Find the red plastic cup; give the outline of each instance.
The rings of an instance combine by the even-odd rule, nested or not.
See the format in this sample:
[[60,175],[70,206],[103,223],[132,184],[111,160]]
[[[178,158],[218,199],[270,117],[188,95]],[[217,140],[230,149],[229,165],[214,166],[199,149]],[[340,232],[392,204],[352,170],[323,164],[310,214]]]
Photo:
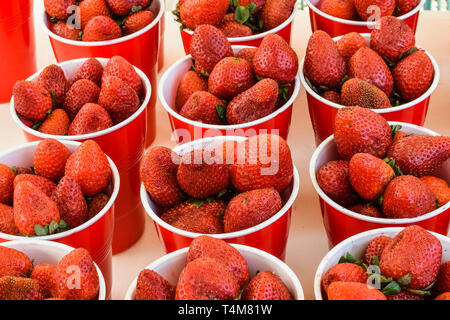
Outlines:
[[[244,245],[232,244],[243,256],[247,262],[251,277],[255,276],[258,271],[266,270],[271,271],[278,275],[287,287],[292,295],[294,300],[304,300],[303,290],[300,281],[289,266],[279,259],[261,250]],[[155,271],[163,277],[174,286],[176,286],[180,274],[186,265],[187,261],[187,256],[189,248],[184,248],[161,257],[145,268]],[[134,300],[137,282],[137,276],[129,287],[125,296],[125,300]]]
[[[315,151],[310,162],[310,177],[313,185],[319,197],[323,220],[329,242],[330,248],[336,245],[349,237],[361,232],[378,228],[398,226],[406,226],[414,224],[419,225],[428,230],[445,235],[448,233],[450,220],[450,202],[427,214],[413,218],[394,219],[370,217],[353,212],[336,203],[323,192],[317,183],[316,175],[320,168],[327,162],[340,159],[334,141],[334,136],[329,136]],[[409,134],[419,134],[424,135],[437,136],[438,134],[428,129],[410,124],[398,122],[390,122],[389,125],[401,125],[403,131]],[[435,175],[445,180],[450,184],[450,159],[443,164]]]
[[[298,11],[298,1],[294,6],[293,10],[289,18],[280,25],[272,29],[265,32],[249,36],[243,37],[231,37],[227,38],[232,46],[251,46],[258,47],[262,41],[265,36],[269,34],[276,34],[282,37],[286,42],[290,44],[291,40],[291,34],[292,24],[296,14]],[[181,30],[180,28],[181,37],[183,44],[184,50],[187,55],[190,54],[190,45],[193,34],[192,30],[185,29]],[[176,7],[176,3],[179,1],[176,0],[174,10]]]
[[[300,181],[297,169],[294,167],[294,173],[293,180],[284,192],[280,194],[285,204],[279,212],[264,222],[250,228],[236,232],[219,234],[210,234],[210,236],[232,243],[246,245],[263,250],[283,260],[285,259],[286,244],[288,239],[292,210],[292,206],[298,194]],[[144,207],[147,213],[154,222],[158,236],[164,247],[167,253],[189,246],[192,240],[202,234],[187,231],[176,228],[162,220],[159,216],[160,210],[150,197],[142,183],[141,190],[141,199]],[[178,146],[172,150],[181,155],[196,149],[214,147],[225,141],[245,141],[246,137],[212,137],[199,140]]]
[[0,103],[4,103],[8,101],[12,93],[13,87],[16,81],[24,78],[36,72],[35,43],[34,27],[32,11],[33,5],[32,0],[16,0],[14,1],[0,1],[0,41],[4,49],[2,51],[2,58],[0,61],[0,74],[5,75],[2,80],[2,84],[0,87]]
[[[344,106],[325,99],[315,92],[306,82],[303,71],[304,57],[300,64],[299,70],[300,78],[303,87],[305,87],[310,117],[315,135],[316,145],[318,145],[329,136],[333,134],[334,119],[338,109],[343,108]],[[432,62],[434,69],[434,79],[429,89],[420,97],[412,101],[396,107],[380,109],[371,109],[375,112],[381,115],[388,121],[395,121],[411,123],[420,126],[424,125],[430,101],[431,95],[438,85],[440,77],[440,71],[437,63],[430,53],[426,52]],[[369,46],[370,34],[362,34]],[[336,37],[332,39],[336,42],[342,37]]]
[[[363,256],[367,246],[371,240],[379,236],[385,236],[393,238],[404,228],[398,227],[391,227],[387,228],[383,228],[372,230],[355,235],[345,240],[328,252],[319,265],[316,272],[314,282],[314,291],[316,300],[324,300],[324,296],[322,291],[321,284],[322,278],[330,268],[339,263],[339,259],[346,254],[349,253],[358,258]],[[442,246],[442,262],[450,261],[450,238],[433,232],[429,232],[432,234],[439,240]]]
[[[322,0],[305,0],[309,9],[310,22],[312,31],[322,30],[328,33],[332,37],[343,35],[350,32],[365,33],[370,32],[375,26],[376,22],[358,21],[348,20],[335,17],[325,13],[318,8],[318,7]],[[403,20],[411,27],[414,32],[416,32],[420,11],[426,1],[427,0],[421,0],[417,7],[405,14],[397,18]]]
[[165,48],[164,44],[164,40],[165,22],[165,12],[163,12],[163,15],[161,19],[160,28],[161,32],[160,33],[160,41],[158,57],[158,72],[161,71],[164,65],[164,48]]
[[[112,240],[114,225],[114,204],[119,193],[120,179],[118,170],[114,162],[108,156],[108,160],[112,170],[113,178],[110,185],[107,189],[110,193],[110,198],[106,206],[94,217],[80,226],[67,231],[47,236],[35,237],[32,239],[37,241],[46,240],[62,243],[75,248],[84,248],[89,251],[93,259],[99,266],[104,276],[106,284],[106,297],[110,297],[112,282]],[[4,164],[10,167],[14,166],[29,167],[33,166],[33,160],[35,151],[39,142],[37,141],[20,145],[5,151],[0,154],[0,163]],[[0,233],[0,243],[5,241],[20,240],[25,241],[26,237]],[[80,142],[59,140],[73,153],[81,143]]]
[[[123,57],[132,64],[144,72],[148,77],[153,88],[157,88],[157,75],[158,55],[160,39],[160,23],[164,10],[164,2],[156,0],[152,2],[152,8],[154,12],[158,12],[153,22],[144,28],[130,35],[115,39],[106,41],[88,42],[69,40],[58,36],[49,30],[49,21],[46,13],[42,5],[37,12],[39,12],[40,25],[49,37],[57,62],[89,57],[95,57],[110,58],[117,55]],[[149,145],[154,141],[156,133],[156,113],[155,108],[157,97],[155,92],[151,97],[147,113],[147,139],[146,144]]]
[[[233,125],[213,125],[191,120],[182,116],[174,109],[177,90],[179,83],[184,75],[192,67],[192,57],[188,55],[175,63],[165,72],[160,80],[158,91],[159,100],[168,113],[169,118],[175,140],[179,143],[185,143],[190,141],[207,137],[228,135],[229,136],[250,136],[259,134],[260,130],[271,130],[286,140],[288,136],[291,120],[293,104],[300,90],[300,80],[298,74],[295,79],[295,86],[291,97],[285,104],[274,112],[260,119],[241,124]],[[232,46],[235,53],[243,49],[249,47],[243,46]]]
[[[2,246],[17,250],[24,253],[26,255],[32,260],[34,266],[41,264],[50,264],[55,265],[66,255],[76,248],[59,243],[42,240],[15,240],[1,243],[0,246]],[[99,267],[94,262],[99,279],[99,291],[98,300],[106,300],[106,286],[104,277]]]
[[[10,108],[11,115],[16,124],[23,130],[25,137],[29,142],[49,138],[64,140],[84,141],[90,139],[95,140],[106,154],[111,157],[117,166],[121,177],[121,188],[116,203],[115,219],[116,223],[113,242],[113,252],[118,253],[125,250],[134,244],[144,232],[145,214],[140,202],[139,193],[140,184],[139,171],[139,165],[145,149],[146,125],[147,115],[146,117],[147,108],[152,92],[150,82],[144,73],[135,67],[136,71],[142,80],[145,90],[145,98],[140,108],[130,117],[124,121],[108,129],[93,133],[74,136],[58,136],[41,133],[29,127],[19,119],[14,107],[14,98],[11,99]],[[63,62],[59,64],[68,79],[73,78],[76,72],[87,58]],[[32,81],[36,80],[40,72],[38,72],[26,80]],[[109,59],[97,58],[105,66]]]

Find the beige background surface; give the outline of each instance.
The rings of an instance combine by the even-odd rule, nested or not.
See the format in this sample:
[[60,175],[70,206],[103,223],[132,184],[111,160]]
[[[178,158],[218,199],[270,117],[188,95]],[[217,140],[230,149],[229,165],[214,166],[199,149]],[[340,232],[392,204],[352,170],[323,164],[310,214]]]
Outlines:
[[[294,204],[293,217],[287,251],[287,264],[294,270],[301,282],[307,299],[313,299],[313,282],[315,271],[322,258],[328,251],[326,235],[323,227],[318,200],[309,178],[308,166],[310,158],[315,148],[312,129],[307,108],[305,93],[303,87],[295,103],[290,134],[288,141],[291,147],[295,163],[300,173],[300,190],[298,198]],[[440,83],[432,96],[430,108],[425,126],[444,135],[450,135],[449,117],[450,69],[449,55],[450,49],[450,39],[447,33],[450,28],[450,12],[422,12],[419,23],[416,40],[420,46],[427,49],[436,59],[440,67],[441,75]],[[164,254],[151,220],[147,217],[145,234],[131,249],[113,257],[113,299],[122,299],[130,283],[143,268]],[[162,72],[177,60],[185,55],[177,26],[168,11],[166,20],[165,51],[165,65]],[[14,124],[9,114],[8,105],[0,105],[0,151],[25,142],[22,132]],[[304,55],[308,38],[311,33],[308,12],[300,12],[295,19],[292,32],[292,45],[300,58]],[[56,62],[48,38],[36,25],[38,69]],[[157,135],[154,145],[174,146],[174,142],[170,138],[170,127],[167,115],[158,102],[157,109]]]

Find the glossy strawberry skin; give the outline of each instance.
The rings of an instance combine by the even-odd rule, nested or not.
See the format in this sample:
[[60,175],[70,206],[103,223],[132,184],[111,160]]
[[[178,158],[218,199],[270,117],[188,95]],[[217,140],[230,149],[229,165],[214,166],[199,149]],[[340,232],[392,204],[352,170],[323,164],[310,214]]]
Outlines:
[[69,135],[82,135],[96,132],[104,130],[109,128],[113,126],[113,123],[108,113],[104,108],[97,104],[91,103],[87,103],[79,111],[70,125],[68,132]]
[[59,66],[53,64],[46,67],[39,75],[37,79],[37,83],[52,94],[54,98],[55,102],[58,106],[62,105],[64,101],[66,91],[67,83],[64,72]]
[[419,0],[397,0],[396,2],[398,11],[397,15],[400,16],[405,14],[409,12],[415,8],[419,3]]
[[264,23],[264,30],[270,30],[275,28],[287,20],[292,13],[296,0],[267,0],[261,12],[261,18]]
[[19,232],[15,224],[14,217],[14,212],[12,207],[4,204],[0,203],[0,232],[13,235],[17,235]]
[[321,97],[329,101],[339,104],[341,104],[341,98],[340,94],[335,91],[329,90],[322,93]]
[[34,156],[33,163],[33,167],[36,174],[47,178],[53,181],[58,181],[64,174],[65,166],[66,162],[69,157],[71,153],[65,145],[58,141],[54,139],[45,139],[39,143],[36,149]]
[[328,288],[331,283],[336,281],[353,282],[366,283],[368,278],[366,271],[362,267],[352,263],[338,263],[329,269],[321,279],[322,288],[326,293]]
[[74,82],[81,79],[85,79],[89,80],[93,82],[98,86],[100,87],[101,85],[101,80],[103,72],[103,66],[97,59],[93,58],[89,58],[83,63],[76,73],[75,77],[72,81]]
[[365,39],[358,33],[354,32],[353,32],[346,34],[336,42],[336,45],[339,53],[347,62],[361,47],[365,47],[366,45]]
[[[392,15],[395,9],[396,1],[394,0],[354,0],[354,4],[359,16],[363,21],[367,21],[371,18],[374,18],[378,12],[381,17],[388,16]],[[369,10],[370,6],[376,6],[379,11]]]
[[41,289],[39,285],[35,280],[26,278],[18,277],[5,276],[5,277],[0,278],[0,300],[43,300],[44,296]]
[[223,120],[219,117],[218,110],[218,106],[224,107],[224,102],[214,95],[206,91],[197,91],[190,95],[190,96],[186,102],[179,111],[180,115],[191,120],[205,123],[218,125],[223,124]]
[[70,120],[66,112],[62,109],[56,109],[52,111],[52,112],[41,125],[38,130],[39,132],[48,134],[53,135],[67,135],[69,127]]
[[242,293],[242,300],[293,300],[292,296],[285,284],[282,281],[279,276],[274,273],[270,271],[263,270],[258,273],[249,283]]
[[0,278],[6,276],[21,276],[23,277],[28,276],[32,269],[32,263],[29,257],[22,252],[11,248],[0,246]]
[[56,294],[56,287],[55,289],[56,283],[55,284],[56,266],[49,264],[39,264],[34,266],[33,270],[30,275],[30,278],[36,281],[39,285],[41,289],[42,294],[46,297],[54,297]]
[[122,37],[122,31],[118,24],[114,20],[109,17],[103,16],[98,16],[89,20],[89,21],[85,27],[83,32],[82,41],[86,42],[99,41],[105,41],[114,39]]
[[374,217],[378,218],[382,218],[383,216],[380,210],[376,207],[375,206],[362,203],[349,207],[349,210],[366,216]]
[[351,0],[324,0],[320,5],[320,10],[327,14],[338,18],[350,20],[357,20],[357,13]]
[[138,277],[136,288],[135,300],[174,300],[175,290],[169,282],[157,273],[148,269],[144,269],[146,270],[141,271]]
[[424,300],[422,297],[415,295],[407,291],[403,290],[400,293],[388,296],[388,300],[403,300],[401,301],[410,300]]
[[143,94],[143,84],[141,79],[136,71],[133,66],[127,60],[120,56],[114,56],[109,60],[104,68],[103,72],[102,81],[106,81],[106,77],[114,76],[119,78],[125,82],[131,87],[132,87],[140,98]]
[[430,189],[431,190],[438,201],[440,206],[442,206],[446,204],[450,201],[450,188],[446,181],[442,179],[436,177],[430,176],[425,176],[420,178]]
[[124,16],[129,15],[132,11],[133,7],[145,7],[149,4],[149,0],[106,0],[106,1],[108,5],[115,14],[118,15]]
[[79,5],[79,9],[81,28],[84,29],[89,21],[93,18],[99,16],[103,16],[110,17],[111,13],[105,1],[106,0],[83,0]]
[[73,83],[66,95],[63,107],[67,113],[70,119],[74,119],[74,118],[81,108],[87,103],[97,103],[99,98],[100,88],[93,82],[89,80],[85,79],[80,79]]
[[376,256],[380,261],[382,253],[385,247],[392,242],[392,238],[385,236],[378,236],[370,241],[365,250],[364,255],[363,262],[367,265],[371,265],[372,263],[372,259]]
[[0,203],[7,204],[12,204],[13,196],[13,184],[15,177],[15,175],[11,168],[3,164],[0,164]]
[[207,78],[200,76],[197,72],[190,70],[184,75],[179,84],[176,95],[175,106],[177,111],[180,111],[183,106],[192,94],[197,91],[207,91]]
[[103,193],[98,193],[100,194],[95,195],[91,201],[89,201],[88,206],[88,220],[92,219],[94,217],[103,210],[105,206],[106,206],[110,199],[111,198],[107,195]]
[[52,110],[52,99],[50,93],[44,88],[38,84],[30,81],[23,81],[21,80],[16,82],[13,89],[14,103],[15,110],[22,116],[30,120],[36,121],[40,121],[44,119],[48,112]]
[[67,23],[63,22],[56,22],[58,23],[54,23],[50,24],[49,29],[55,34],[66,39],[72,40],[75,41],[79,38],[81,30],[68,25]]
[[327,291],[328,300],[387,300],[386,296],[380,291],[374,288],[370,288],[367,284],[363,283],[353,282],[347,282],[337,281],[330,284]]
[[230,22],[223,22],[218,25],[218,29],[222,31],[225,35],[225,36],[229,38],[230,36],[231,38],[238,37],[244,37],[253,35],[251,28],[247,26],[234,21]]
[[256,53],[257,48],[244,48],[235,54],[236,59],[237,58],[247,60],[252,68],[253,70],[253,60],[254,56]]
[[44,7],[47,13],[50,17],[54,17],[60,20],[65,20],[68,18],[69,14],[67,11],[69,7],[70,7],[76,4],[76,0],[44,0]]
[[16,176],[14,180],[14,188],[16,188],[18,184],[24,181],[28,182],[32,184],[41,191],[45,193],[48,197],[50,197],[56,187],[56,184],[50,180],[44,177],[33,174],[21,174]]
[[341,88],[341,104],[348,106],[358,106],[370,109],[379,109],[392,107],[390,101],[387,95],[381,90],[377,87],[365,81],[356,78],[352,78],[344,83]]
[[126,18],[126,19],[123,26],[124,31],[124,35],[128,35],[136,32],[144,28],[152,22],[155,18],[155,16],[151,11],[147,10],[144,10],[133,14]]
[[207,24],[215,26],[219,24],[222,20],[225,15],[229,6],[229,2],[226,0],[221,0],[217,1],[213,0],[185,0],[180,8],[180,14],[181,20],[184,26],[191,29],[195,30],[198,26]]

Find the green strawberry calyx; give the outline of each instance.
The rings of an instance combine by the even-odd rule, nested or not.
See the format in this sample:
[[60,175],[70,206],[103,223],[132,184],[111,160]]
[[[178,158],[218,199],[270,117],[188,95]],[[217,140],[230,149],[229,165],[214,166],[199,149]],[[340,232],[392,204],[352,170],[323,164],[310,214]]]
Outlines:
[[44,226],[38,224],[34,225],[34,229],[36,236],[45,236],[63,232],[68,230],[70,229],[67,224],[64,220],[60,220],[59,222],[53,221],[48,224]]

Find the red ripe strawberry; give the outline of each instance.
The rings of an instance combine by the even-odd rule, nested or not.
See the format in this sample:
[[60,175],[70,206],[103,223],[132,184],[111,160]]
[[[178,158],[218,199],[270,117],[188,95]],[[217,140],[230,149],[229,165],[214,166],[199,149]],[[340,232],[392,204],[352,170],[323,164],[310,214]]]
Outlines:
[[402,59],[395,67],[392,72],[397,90],[401,97],[407,101],[411,101],[416,99],[423,95],[430,87],[433,81],[434,75],[434,68],[430,58],[428,56],[423,50],[419,50]]
[[204,257],[213,258],[224,265],[229,272],[234,275],[238,282],[239,288],[246,284],[249,280],[250,275],[247,263],[245,259],[238,250],[224,241],[223,240],[204,235],[196,238],[190,243],[187,259],[188,263],[196,259]]
[[403,290],[400,293],[388,296],[388,300],[424,300],[423,298],[417,295],[415,295],[407,291]]
[[149,4],[149,0],[106,0],[109,6],[113,12],[117,15],[125,16],[131,13],[133,9],[134,6],[136,8],[141,7],[145,7]]
[[436,279],[441,262],[442,250],[442,246],[439,240],[420,226],[413,225],[405,228],[394,238],[392,242],[385,247],[381,256],[380,263],[381,274],[396,280],[410,273],[412,277],[408,287],[414,289],[424,289]]
[[45,226],[53,221],[58,222],[60,221],[60,217],[57,205],[43,192],[39,188],[27,181],[23,181],[18,183],[14,191],[14,220],[19,231],[24,234],[30,236],[35,235],[34,225],[38,225]]
[[56,184],[48,179],[44,177],[38,175],[30,174],[21,174],[16,176],[14,180],[14,188],[16,188],[18,184],[24,181],[26,181],[32,184],[49,197],[50,197],[52,193],[56,187]]
[[423,215],[436,209],[436,200],[434,195],[432,192],[423,181],[416,177],[408,175],[404,175],[395,178],[389,183],[384,192],[382,209],[385,216],[389,218],[411,218]]
[[186,231],[207,234],[216,234],[223,233],[223,228],[222,217],[225,211],[225,204],[222,202],[215,201],[210,203],[196,203],[186,202],[178,205],[166,211],[161,215],[161,219],[175,227]]
[[38,84],[45,89],[50,92],[54,99],[56,105],[62,105],[64,101],[66,90],[67,85],[67,81],[63,70],[58,66],[53,64],[46,67],[39,75],[37,79],[37,84]]
[[56,23],[51,23],[49,27],[51,31],[57,35],[66,39],[73,40],[75,41],[79,39],[81,30],[75,28],[71,26],[64,22],[58,22]]
[[14,219],[14,212],[12,207],[4,204],[0,203],[0,232],[13,235],[17,235],[19,232],[15,224]]
[[68,132],[70,120],[66,112],[62,109],[55,109],[45,120],[41,125],[38,130],[39,132],[48,134],[53,135],[66,135]]
[[[305,76],[313,85],[322,86],[329,88],[335,88],[346,74],[346,64],[344,58],[340,55],[335,43],[327,33],[322,31],[315,31],[309,39],[304,62],[304,72]],[[327,64],[323,62],[327,60]]]
[[446,203],[450,201],[450,188],[446,181],[442,179],[432,176],[425,176],[420,178],[428,187],[431,190],[438,201],[440,206],[442,206],[446,204]]
[[101,82],[103,71],[103,67],[102,65],[97,59],[93,58],[88,58],[82,65],[78,70],[73,80],[71,81],[75,82],[78,80],[82,79],[86,79],[91,81],[95,83],[96,85],[100,87],[101,86]]
[[32,263],[28,256],[22,252],[11,248],[0,246],[0,277],[9,276],[19,276],[26,277],[31,272],[32,268]]
[[98,193],[100,194],[95,195],[92,200],[88,203],[88,220],[92,219],[94,217],[103,210],[105,206],[106,206],[110,199],[111,198],[107,195],[103,193]]
[[408,134],[402,131],[396,131],[394,135],[393,142],[394,143],[398,141],[398,140],[407,136],[408,136]]
[[392,238],[385,236],[378,236],[370,241],[365,250],[364,255],[363,262],[367,265],[371,265],[373,262],[373,258],[376,257],[380,260],[383,251],[386,246],[392,242]]
[[212,94],[208,92],[204,91],[196,91],[191,95],[186,102],[182,107],[179,112],[181,116],[185,117],[191,120],[203,122],[209,124],[214,124],[218,125],[224,123],[219,115],[219,108],[224,109],[224,102]]
[[253,2],[256,6],[255,13],[260,11],[263,7],[265,4],[266,0],[238,0],[238,4],[241,6],[247,6],[251,3]]
[[[92,300],[97,299],[99,290],[99,279],[96,267],[88,251],[82,248],[77,248],[72,251],[63,257],[56,266],[56,277],[55,275],[57,297],[69,300]],[[74,281],[74,275],[77,275],[77,282]]]
[[127,60],[120,56],[113,56],[107,63],[104,69],[102,78],[102,82],[106,80],[107,77],[114,76],[119,78],[122,80],[135,90],[138,96],[143,96],[143,84],[141,79],[133,66]]
[[182,23],[184,26],[190,29],[195,29],[201,25],[211,25],[216,26],[221,22],[227,11],[229,6],[229,1],[225,0],[185,0],[180,7],[180,15]]
[[70,228],[74,228],[82,224],[87,221],[88,213],[88,208],[80,186],[75,178],[68,176],[64,176],[59,182],[51,197],[52,200],[57,204],[61,219],[65,221]]
[[[240,150],[239,151],[237,147],[239,142],[235,141],[228,140],[221,144],[216,147],[214,151],[214,155],[216,160],[216,163],[220,163],[230,165],[235,163],[237,158],[237,155]],[[243,146],[242,144],[241,147]]]
[[0,278],[0,300],[43,300],[44,296],[41,289],[39,285],[36,280],[19,277],[4,276],[4,277]]
[[102,106],[109,114],[114,124],[117,124],[127,119],[139,109],[141,105],[139,98],[135,90],[124,81],[116,76],[103,77],[102,83],[103,82],[98,100],[98,104]]
[[357,20],[358,15],[353,4],[353,0],[324,0],[320,5],[320,10],[327,14],[338,18],[350,20]]
[[253,33],[250,27],[247,26],[239,23],[235,21],[230,21],[232,22],[223,22],[221,23],[216,27],[224,33],[226,37],[242,37],[251,36]]
[[232,300],[238,297],[240,288],[236,279],[229,271],[225,269],[221,263],[215,259],[207,257],[202,257],[188,263],[181,273],[177,284],[175,298],[177,300]]
[[376,207],[372,205],[364,204],[357,204],[352,206],[348,209],[350,210],[357,213],[367,216],[379,218],[382,218],[383,216],[379,209]]
[[380,291],[374,288],[369,287],[366,283],[353,282],[349,282],[337,281],[331,284],[328,288],[327,293],[328,300],[387,300],[386,296]]
[[383,193],[389,182],[395,177],[395,173],[391,166],[381,159],[367,153],[358,153],[353,155],[349,163],[349,179],[352,186],[357,193],[363,198],[370,201],[377,200]]
[[238,51],[235,55],[236,58],[247,60],[252,68],[253,70],[253,62],[254,56],[257,50],[257,48],[244,48]]
[[205,73],[209,74],[217,63],[225,57],[233,56],[233,52],[231,46],[226,37],[222,32],[212,25],[201,25],[194,30],[190,46],[190,53],[195,61],[195,68],[200,73]]
[[84,29],[82,37],[82,41],[88,42],[93,41],[104,41],[119,38],[122,36],[122,30],[120,27],[112,18],[104,16],[97,16],[91,19],[90,19]]
[[91,196],[100,192],[106,188],[110,182],[112,177],[111,169],[108,160],[106,156],[98,144],[92,140],[87,140],[81,144],[78,148],[67,160],[65,168],[65,175],[73,177],[77,180],[81,187],[84,196]]
[[295,52],[283,38],[275,34],[266,35],[257,49],[253,59],[253,67],[256,75],[265,78],[270,78],[280,83],[286,83],[294,81],[298,71],[298,58]]
[[230,166],[230,177],[233,184],[239,191],[246,191],[274,187],[277,191],[281,192],[291,183],[293,176],[293,166],[290,149],[286,141],[282,138],[276,135],[270,134],[261,134],[250,138],[240,143],[237,148],[244,151],[238,153],[237,163]]
[[112,127],[113,123],[108,113],[104,108],[97,104],[93,103],[86,103],[80,110],[75,117],[73,121],[70,125],[68,132],[69,135],[80,135],[97,132]]
[[128,35],[136,32],[144,28],[148,25],[155,19],[155,15],[149,10],[144,10],[139,12],[138,12],[131,15],[126,18],[123,25],[124,35]]
[[387,95],[381,90],[377,87],[365,81],[355,78],[354,78],[347,81],[342,85],[341,90],[341,104],[348,106],[358,106],[371,109],[376,109],[387,108],[391,107],[390,101]]
[[41,289],[42,294],[46,297],[54,297],[56,294],[56,281],[55,283],[56,268],[54,265],[48,264],[39,264],[34,267],[32,272],[30,278],[36,281],[39,285]]
[[147,191],[151,197],[159,206],[170,207],[177,205],[183,201],[183,197],[177,181],[177,172],[180,159],[178,155],[167,148],[163,147],[152,147],[144,156],[140,165],[140,177]]
[[432,290],[434,295],[438,295],[446,292],[450,292],[450,261],[449,261],[442,263],[442,264],[439,269],[435,284],[433,285]]
[[267,220],[280,211],[283,206],[282,200],[277,190],[273,188],[268,188],[266,189],[257,189],[241,193],[233,198],[229,203],[226,209],[224,217],[224,231],[227,233],[243,230],[257,225]]
[[15,174],[11,168],[3,164],[0,164],[0,203],[7,204],[11,204],[13,199],[13,182],[15,178]]
[[242,300],[293,300],[289,290],[280,278],[280,277],[273,272],[269,271],[260,271],[249,283],[242,293]]
[[80,18],[81,28],[84,29],[89,21],[93,18],[99,16],[105,16],[110,17],[111,13],[105,1],[106,0],[83,0],[78,7]]
[[52,17],[56,18],[60,20],[66,20],[69,16],[69,14],[68,9],[72,6],[76,4],[76,0],[44,0],[44,4],[45,10],[50,17]]
[[207,91],[207,79],[201,76],[194,71],[190,70],[184,75],[179,84],[176,95],[175,106],[177,111],[180,111],[183,106],[192,94],[197,91]]
[[261,19],[263,20],[264,30],[270,30],[280,25],[287,20],[292,13],[294,6],[296,2],[295,0],[267,0],[261,12]]
[[31,167],[15,167],[14,165],[13,169],[12,169],[16,176],[22,174],[34,174],[33,169],[32,171]]
[[450,157],[450,137],[440,136],[413,135],[401,139],[392,144],[389,148],[387,156],[395,160],[395,164],[401,169],[404,174],[408,174],[416,176],[423,176],[432,174],[437,169]]
[[346,34],[339,39],[336,43],[337,48],[340,55],[347,61],[361,48],[366,46],[366,44],[365,40],[359,33],[355,32],[351,32]]
[[419,4],[419,0],[396,0],[397,10],[397,15],[400,16],[405,14],[411,11],[412,10]]
[[278,84],[273,79],[266,78],[258,82],[254,85],[231,100],[227,107],[226,113],[226,117],[229,124],[237,124],[249,122],[265,117],[275,111],[278,97]]
[[80,79],[73,83],[66,95],[64,103],[64,108],[68,115],[70,119],[73,119],[81,108],[87,103],[97,103],[99,99],[100,89],[95,83],[89,80],[85,79]]
[[352,263],[338,263],[329,269],[322,278],[321,282],[324,292],[326,292],[330,284],[337,281],[351,282],[366,283],[368,278],[366,271],[360,266]]
[[357,201],[357,198],[350,184],[348,173],[348,161],[338,160],[334,161],[329,161],[321,167],[317,173],[317,181],[319,186],[327,196],[329,196],[332,200],[345,207],[351,205]]
[[48,112],[52,110],[52,99],[50,93],[44,88],[38,84],[30,81],[23,81],[21,80],[16,82],[13,89],[14,103],[15,110],[22,116],[31,120],[37,121],[41,121],[46,117]]
[[354,5],[361,19],[365,21],[374,21],[379,18],[385,16],[390,16],[394,13],[395,7],[395,0],[354,0]]
[[338,110],[335,119],[334,140],[339,153],[343,159],[350,159],[355,153],[369,153],[377,157],[383,158],[392,142],[392,131],[387,121],[380,115],[368,109],[359,107],[346,107]]
[[45,139],[39,143],[37,147],[34,155],[33,164],[34,170],[36,174],[47,178],[54,181],[58,181],[64,174],[66,162],[70,155],[71,154],[69,150],[65,145],[58,141],[53,139]]
[[401,59],[408,51],[414,47],[415,43],[415,36],[413,31],[406,22],[395,17],[387,16],[380,19],[380,23],[371,31],[370,47],[378,53],[382,57],[386,58],[390,61],[395,62]]
[[328,90],[329,91],[325,91],[321,96],[325,99],[332,102],[339,104],[341,104],[341,98],[340,94],[334,91]]
[[450,292],[445,292],[447,293],[442,293],[442,294],[435,298],[435,300],[448,300],[446,301],[450,300]]
[[245,60],[233,57],[226,57],[217,63],[211,73],[208,80],[208,88],[211,93],[220,99],[229,100],[233,98],[237,95],[253,86],[255,81],[252,68],[249,63]]
[[173,300],[175,293],[175,288],[165,279],[160,275],[153,271],[148,269],[144,269],[139,274],[136,287],[135,300]]

